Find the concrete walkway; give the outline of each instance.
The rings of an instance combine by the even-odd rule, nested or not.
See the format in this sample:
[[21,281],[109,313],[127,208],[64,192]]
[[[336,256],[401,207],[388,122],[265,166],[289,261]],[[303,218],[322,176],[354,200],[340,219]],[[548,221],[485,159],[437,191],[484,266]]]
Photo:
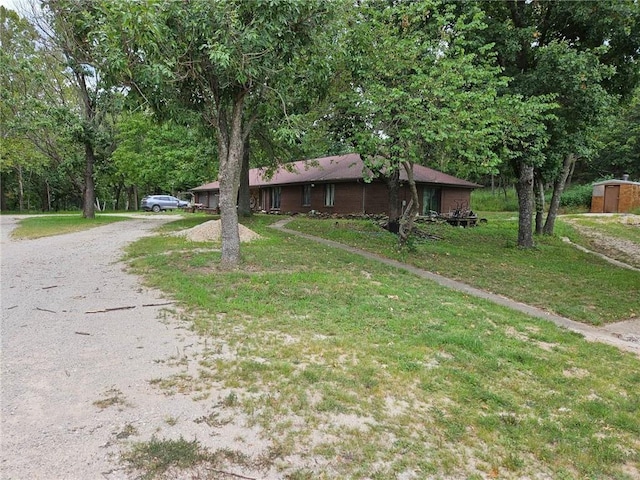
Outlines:
[[636,319],[600,327],[596,327],[575,321],[546,311],[539,308],[524,304],[499,295],[484,291],[455,280],[391,259],[353,247],[330,240],[317,237],[286,228],[286,225],[294,219],[289,217],[272,224],[272,228],[313,241],[371,259],[390,266],[410,272],[421,278],[433,281],[441,285],[475,297],[485,299],[497,304],[510,308],[534,317],[550,321],[561,327],[583,335],[586,340],[606,343],[636,354],[640,357],[640,319]]

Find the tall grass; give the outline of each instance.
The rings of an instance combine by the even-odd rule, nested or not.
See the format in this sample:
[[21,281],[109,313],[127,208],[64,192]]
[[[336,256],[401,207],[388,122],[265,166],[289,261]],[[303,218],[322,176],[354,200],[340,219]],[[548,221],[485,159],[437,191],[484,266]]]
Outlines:
[[[492,192],[490,188],[479,189],[472,192],[471,199],[472,210],[486,212],[518,211],[518,200],[515,188],[511,187],[506,189],[496,189]],[[590,209],[592,192],[592,187],[590,183],[585,185],[572,185],[563,192],[560,205],[564,211],[568,210],[573,212]],[[552,194],[552,190],[548,190],[545,194],[545,203],[548,207]]]
[[511,187],[505,190],[501,189],[497,189],[492,192],[490,188],[474,190],[471,195],[471,208],[476,211],[489,212],[512,211],[518,211],[518,202],[516,193],[514,188]]

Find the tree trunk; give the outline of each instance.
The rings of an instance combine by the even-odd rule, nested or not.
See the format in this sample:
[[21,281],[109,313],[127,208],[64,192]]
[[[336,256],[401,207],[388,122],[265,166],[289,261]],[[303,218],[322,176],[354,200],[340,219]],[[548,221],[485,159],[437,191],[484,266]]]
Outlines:
[[43,201],[43,210],[46,211],[51,211],[52,209],[51,195],[51,191],[49,183],[47,179],[45,179],[43,183],[43,192],[44,196]]
[[570,188],[572,182],[572,178],[574,173],[576,164],[577,162],[577,157],[572,163],[569,173],[568,177],[565,184],[565,189],[568,188]]
[[250,153],[250,143],[249,138],[247,135],[243,148],[243,157],[240,178],[238,205],[238,214],[243,217],[247,217],[251,216],[250,190],[249,185],[249,175]]
[[221,265],[223,269],[233,269],[240,263],[240,243],[238,225],[238,213],[237,204],[244,145],[242,116],[243,118],[244,93],[235,98],[231,117],[228,122],[220,118],[217,123],[217,128],[219,140],[218,145],[219,160],[220,164],[219,174],[220,192],[219,205],[221,216],[221,238],[222,242]]
[[387,228],[391,233],[399,233],[401,210],[399,198],[400,184],[400,174],[398,169],[391,174],[384,177],[388,188],[389,198],[389,216]]
[[535,180],[535,205],[536,209],[535,222],[535,233],[540,236],[543,232],[544,216],[545,201],[544,194],[544,183],[542,177],[538,174],[534,174]]
[[5,188],[6,183],[8,176],[5,172],[0,172],[0,211],[6,211],[7,209],[7,200]]
[[519,210],[518,241],[518,247],[529,248],[534,247],[533,238],[533,231],[532,227],[533,215],[533,185],[534,181],[533,177],[534,167],[522,164],[518,164],[515,169],[517,174],[516,189],[518,198]]
[[576,160],[576,156],[573,154],[569,154],[564,158],[562,170],[554,182],[554,188],[546,221],[542,232],[546,235],[553,235],[556,220],[560,204],[561,196],[564,190],[567,179]]
[[93,147],[90,141],[85,141],[85,170],[84,175],[83,210],[83,217],[86,218],[91,219],[95,218],[95,190],[94,173],[95,157]]
[[23,173],[22,166],[19,165],[17,168],[18,178],[18,206],[19,212],[22,212],[24,208],[24,188]]
[[414,220],[418,212],[419,204],[419,200],[413,172],[413,164],[409,162],[403,161],[402,164],[407,174],[409,187],[411,194],[411,199],[403,214],[400,222],[399,237],[401,245],[406,245],[413,229]]
[[120,210],[121,202],[121,197],[124,186],[120,181],[115,187],[115,193],[114,191],[115,199],[115,203],[113,207],[116,211]]

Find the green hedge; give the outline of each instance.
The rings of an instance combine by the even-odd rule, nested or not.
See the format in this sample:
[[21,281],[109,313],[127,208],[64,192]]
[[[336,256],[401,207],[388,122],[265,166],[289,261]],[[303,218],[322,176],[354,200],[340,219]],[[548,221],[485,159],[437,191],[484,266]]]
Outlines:
[[589,209],[591,205],[592,193],[593,188],[591,184],[584,185],[573,185],[564,191],[561,198],[561,206],[573,208],[582,207]]

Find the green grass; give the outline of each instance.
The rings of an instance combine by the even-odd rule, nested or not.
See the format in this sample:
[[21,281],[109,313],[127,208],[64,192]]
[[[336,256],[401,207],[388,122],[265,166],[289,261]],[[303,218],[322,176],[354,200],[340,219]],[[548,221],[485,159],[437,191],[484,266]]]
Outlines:
[[16,239],[32,239],[63,234],[76,232],[108,224],[115,222],[127,220],[127,217],[96,215],[95,219],[86,219],[77,214],[72,215],[40,215],[34,216],[20,220],[18,227],[12,231],[11,236]]
[[[216,469],[226,461],[232,461],[236,464],[247,464],[246,459],[242,454],[229,450],[221,449],[214,452],[210,452],[203,448],[197,440],[188,441],[181,437],[176,440],[163,440],[155,438],[148,442],[136,442],[131,449],[123,455],[123,461],[131,472],[142,472],[142,475],[136,478],[147,480],[159,478],[175,478],[176,472],[189,469],[193,472],[198,466],[203,466],[207,469]],[[189,478],[200,478],[198,475]]]
[[[324,237],[397,259],[492,292],[581,321],[598,325],[631,318],[640,313],[640,273],[613,266],[595,256],[584,253],[565,243],[558,237],[536,236],[536,249],[524,250],[517,247],[517,215],[508,213],[480,213],[489,219],[488,223],[472,229],[454,228],[444,224],[432,224],[421,227],[427,232],[441,240],[414,241],[411,250],[398,251],[396,237],[380,230],[378,226],[370,223],[342,220],[337,222],[300,218],[289,224],[290,228]],[[578,242],[581,236],[560,221],[557,227],[557,234],[570,236]]]
[[518,199],[514,188],[508,188],[507,190],[497,189],[492,193],[490,187],[485,187],[485,188],[473,190],[471,194],[471,206],[474,211],[497,212],[503,212],[507,211],[514,212],[518,212]]
[[[473,211],[498,212],[518,212],[518,200],[515,188],[511,187],[506,189],[496,188],[493,193],[489,187],[473,190],[471,196],[471,203]],[[560,209],[562,213],[573,212],[579,213],[589,211],[591,203],[592,185],[573,185],[564,191],[561,198]],[[548,208],[553,191],[547,191],[545,194],[545,206]]]
[[[129,264],[152,285],[161,287],[191,313],[194,329],[206,338],[207,349],[199,358],[198,371],[154,382],[160,389],[204,399],[203,391],[224,388],[231,392],[216,406],[223,418],[242,414],[272,445],[260,460],[281,470],[282,478],[394,478],[414,474],[419,478],[531,478],[540,473],[548,478],[597,478],[630,479],[640,474],[640,363],[637,357],[602,344],[591,343],[552,324],[442,287],[373,261],[267,228],[278,217],[256,216],[245,223],[263,238],[242,246],[243,267],[231,272],[220,271],[218,247],[163,235],[138,241],[128,251]],[[296,220],[294,227],[416,262],[419,257],[432,266],[438,257],[456,261],[461,268],[480,278],[513,276],[517,279],[535,275],[535,267],[550,268],[544,257],[574,254],[553,238],[531,253],[514,247],[512,221],[503,218],[478,229],[436,230],[445,240],[416,244],[416,253],[396,253],[394,238],[367,222]],[[550,271],[561,272],[571,264],[576,275],[601,267],[614,277],[616,269],[592,264],[578,255]],[[203,219],[191,218],[162,227],[165,232],[189,226]],[[141,457],[166,459],[165,466],[177,456],[170,451]],[[469,265],[486,256],[485,268],[471,271]],[[141,470],[154,473],[158,468],[137,459]],[[600,296],[609,295],[609,282],[599,284]],[[566,299],[575,293],[560,283]],[[197,444],[188,448],[206,457]],[[144,452],[150,442],[135,447]]]

